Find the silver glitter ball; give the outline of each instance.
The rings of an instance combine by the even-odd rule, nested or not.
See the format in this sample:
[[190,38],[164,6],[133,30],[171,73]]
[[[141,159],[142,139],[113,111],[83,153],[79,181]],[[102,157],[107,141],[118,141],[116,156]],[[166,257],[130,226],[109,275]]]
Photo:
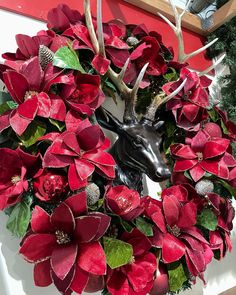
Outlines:
[[39,61],[42,68],[44,70],[49,63],[53,62],[54,54],[49,48],[44,45],[40,45],[39,48]]
[[204,196],[208,194],[209,193],[213,192],[214,188],[214,183],[209,180],[200,180],[197,184],[196,182],[195,188],[198,194],[202,196]]
[[137,45],[139,42],[140,41],[136,38],[131,36],[132,37],[128,37],[126,41],[128,45],[133,46]]
[[100,190],[98,186],[94,183],[90,183],[85,189],[85,191],[87,195],[87,202],[88,206],[92,206],[96,204],[99,199],[100,195]]

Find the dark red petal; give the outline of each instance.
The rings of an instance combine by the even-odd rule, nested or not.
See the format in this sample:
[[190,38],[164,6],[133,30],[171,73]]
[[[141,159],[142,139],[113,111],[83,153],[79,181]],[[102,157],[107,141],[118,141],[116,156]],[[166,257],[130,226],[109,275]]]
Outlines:
[[128,280],[126,276],[120,271],[114,271],[112,275],[109,279],[107,283],[107,287],[109,292],[113,295],[129,295],[129,289],[130,289]]
[[99,142],[101,135],[101,130],[99,126],[97,125],[92,125],[78,132],[78,139],[83,150],[88,151],[92,150],[96,148]]
[[96,275],[105,275],[106,273],[106,257],[103,249],[100,243],[98,242],[93,242],[89,243],[81,244],[79,250],[78,260],[78,264],[81,268],[89,273]]
[[205,174],[205,170],[203,170],[200,164],[197,164],[196,166],[192,168],[189,172],[190,172],[190,174],[195,182],[199,181],[204,175]]
[[25,118],[21,117],[17,111],[18,110],[13,110],[10,115],[9,121],[12,128],[16,133],[17,135],[21,136],[27,128],[28,126],[31,122],[30,120]]
[[50,116],[51,105],[51,101],[49,97],[46,93],[42,92],[37,95],[38,99],[38,108],[37,115],[42,117],[47,118]]
[[191,142],[191,146],[192,150],[196,153],[197,152],[203,152],[204,147],[207,142],[208,141],[210,137],[209,134],[202,130],[201,130],[192,138]]
[[33,120],[37,112],[38,108],[38,100],[37,96],[33,96],[33,97],[28,99],[18,106],[18,107],[17,111],[20,116],[24,118],[29,120]]
[[0,115],[0,132],[1,132],[6,129],[10,126],[10,120],[9,122],[11,111],[8,111],[4,113],[5,114]]
[[98,232],[101,220],[101,218],[97,216],[80,216],[75,219],[76,225],[75,231],[74,234],[76,238],[79,242],[87,242],[93,241]]
[[51,273],[51,274],[53,282],[58,290],[59,290],[61,294],[66,295],[71,295],[72,291],[70,290],[70,286],[73,280],[75,273],[75,267],[73,267],[68,274],[64,280],[60,280],[52,270]]
[[219,171],[219,163],[218,161],[210,160],[204,160],[198,164],[206,171],[213,174],[218,175]]
[[66,199],[65,202],[70,208],[73,213],[73,214],[75,218],[87,212],[87,199],[86,194],[85,192],[81,192]]
[[202,243],[209,244],[205,239],[200,232],[196,227],[191,227],[193,228],[183,228],[182,231],[183,232],[190,235],[191,236],[192,236],[202,242]]
[[70,287],[73,291],[79,294],[81,294],[85,288],[89,279],[89,274],[81,269],[79,266],[76,266],[76,269],[74,277]]
[[158,228],[164,233],[166,233],[166,224],[164,216],[161,209],[157,207],[156,210],[156,212],[151,215],[151,218]]
[[197,164],[197,160],[177,160],[174,166],[174,172],[180,172],[184,171],[189,170],[195,166]]
[[203,245],[205,244],[203,244],[198,240],[194,238],[189,235],[185,234],[181,234],[181,240],[184,240],[187,245],[192,249],[198,251],[202,251],[204,250]]
[[57,244],[55,235],[49,234],[32,234],[27,237],[24,241],[22,246],[21,247],[19,252],[23,255],[26,260],[30,262],[38,262],[47,258],[51,257],[52,252],[54,248]]
[[79,177],[82,181],[87,179],[90,175],[91,176],[95,169],[94,165],[85,160],[76,158],[74,161],[77,173]]
[[20,73],[24,75],[25,79],[26,78],[29,85],[29,89],[33,91],[39,91],[42,80],[43,74],[43,72],[40,65],[38,57],[33,57],[33,58],[26,60],[22,65],[20,69]]
[[34,232],[39,233],[50,233],[52,230],[52,226],[50,222],[50,217],[46,211],[40,207],[36,205],[32,214],[31,223],[31,227]]
[[75,133],[73,132],[66,132],[64,136],[63,137],[63,144],[64,142],[67,146],[68,147],[77,154],[80,154],[80,147]]
[[164,215],[166,219],[167,224],[171,227],[177,224],[178,219],[179,219],[180,208],[180,204],[178,200],[173,196],[165,196],[163,200],[163,205]]
[[61,245],[57,245],[54,249],[52,253],[51,262],[51,266],[53,270],[56,275],[60,280],[64,280],[72,268],[75,262],[77,254],[78,246],[76,243],[67,243],[69,244]]
[[179,219],[177,225],[178,227],[182,228],[191,227],[195,225],[197,220],[197,208],[195,204],[192,202],[190,202],[186,204],[180,209],[180,214]]
[[96,55],[92,61],[91,63],[93,67],[98,73],[102,75],[106,74],[107,71],[110,64],[110,60],[107,59],[100,55]]
[[69,110],[66,115],[65,123],[66,125],[66,129],[71,132],[76,132],[79,124],[82,120],[81,116],[78,113],[71,110]]
[[36,286],[42,287],[46,287],[50,285],[51,285],[52,281],[51,274],[51,270],[50,259],[47,260],[36,264],[35,263],[34,270],[34,282]]
[[164,200],[165,195],[166,196],[175,196],[175,198],[181,202],[186,202],[188,199],[188,192],[186,188],[184,186],[180,185],[176,185],[172,186],[163,190],[161,195]]
[[72,234],[75,228],[75,220],[72,212],[68,205],[64,203],[62,203],[56,208],[55,208],[51,216],[51,223],[55,230],[60,230],[67,234]]
[[77,190],[81,188],[86,186],[87,184],[87,179],[83,180],[80,178],[77,172],[76,167],[73,163],[72,165],[70,165],[68,173],[68,179],[70,188],[72,191]]
[[214,141],[210,141],[206,143],[204,149],[203,153],[204,159],[209,159],[221,155],[226,152],[227,149],[229,145],[230,141],[222,138],[217,141],[219,142]]
[[[188,248],[187,249],[187,254],[189,257],[197,272],[197,274],[205,271],[206,267],[206,265],[204,255],[202,252],[192,250]],[[197,275],[196,274],[192,274],[195,275]]]
[[185,250],[186,248],[185,246],[180,240],[168,233],[164,236],[163,242],[162,255],[164,263],[169,263],[177,261],[185,254]]
[[101,219],[100,222],[97,234],[96,235],[94,238],[94,240],[98,240],[104,235],[107,230],[109,226],[111,221],[111,217],[105,214],[99,212],[96,212],[88,214],[91,216],[96,216],[100,218]]
[[51,101],[50,118],[60,121],[62,121],[64,122],[66,115],[66,108],[65,104],[61,98],[53,94],[50,94]]

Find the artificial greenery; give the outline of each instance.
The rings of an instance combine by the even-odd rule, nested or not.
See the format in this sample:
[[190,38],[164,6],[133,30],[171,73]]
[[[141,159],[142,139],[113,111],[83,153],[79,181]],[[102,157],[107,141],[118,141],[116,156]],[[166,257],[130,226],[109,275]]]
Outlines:
[[[211,41],[216,38],[220,38],[214,45],[210,47],[207,54],[211,58],[217,57],[220,54],[224,52],[226,53],[226,57],[223,63],[229,67],[229,74],[226,75],[220,78],[221,90],[222,96],[223,98],[221,102],[222,106],[228,113],[230,119],[236,122],[236,16],[230,20],[230,21],[223,25],[213,33],[209,35],[208,40]],[[218,1],[217,5],[219,6],[224,4],[227,1]]]

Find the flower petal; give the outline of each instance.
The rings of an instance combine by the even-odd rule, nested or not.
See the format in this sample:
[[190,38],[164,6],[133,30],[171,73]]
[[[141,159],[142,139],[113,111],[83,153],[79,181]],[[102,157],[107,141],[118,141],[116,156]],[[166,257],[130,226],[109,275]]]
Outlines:
[[48,233],[52,231],[52,226],[50,222],[50,217],[46,211],[40,207],[36,205],[32,214],[31,223],[31,227],[34,232],[39,233]]
[[189,170],[195,166],[197,164],[197,160],[177,160],[174,166],[174,172],[180,172],[184,171]]
[[185,250],[186,248],[185,246],[180,240],[168,233],[167,233],[163,240],[162,256],[163,258],[164,263],[169,263],[177,261],[185,254]]
[[27,128],[28,126],[31,122],[30,120],[25,118],[21,117],[17,111],[18,110],[13,110],[10,115],[9,121],[12,128],[16,133],[17,135],[21,136]]
[[229,145],[230,141],[228,139],[222,138],[218,138],[220,139],[210,141],[205,144],[203,152],[204,159],[209,159],[221,155],[226,152],[227,149]]
[[36,262],[41,261],[47,258],[51,257],[52,252],[54,248],[57,244],[55,235],[49,234],[30,234],[24,241],[22,246],[21,247],[19,252],[23,255],[26,260],[30,262]]
[[107,283],[107,287],[109,292],[113,295],[129,295],[129,289],[130,289],[127,277],[120,271],[114,271],[112,275],[109,279]]
[[81,244],[80,246],[78,258],[78,264],[81,268],[89,273],[96,275],[105,275],[106,273],[106,257],[103,249],[100,243],[98,242],[93,242],[89,243]]
[[54,249],[52,253],[51,262],[51,266],[53,270],[56,275],[60,280],[64,280],[72,268],[75,262],[77,254],[78,246],[76,243],[68,243],[70,244],[61,245],[57,245]]
[[64,295],[71,295],[72,291],[70,289],[71,284],[73,280],[75,273],[75,267],[73,267],[65,278],[64,280],[59,279],[53,271],[52,270],[51,274],[53,281],[54,284],[60,293]]
[[76,238],[79,242],[85,242],[87,243],[93,240],[95,240],[94,239],[98,232],[101,220],[101,218],[97,216],[92,216],[88,215],[90,216],[82,216],[78,217],[75,219],[76,225],[75,232],[74,234]]
[[29,120],[33,120],[35,118],[38,108],[38,99],[36,95],[33,96],[33,97],[26,100],[21,104],[18,107],[17,111],[20,116],[24,118]]
[[80,178],[77,172],[75,164],[71,164],[68,171],[68,177],[69,185],[71,190],[74,191],[86,186],[87,184],[87,179],[83,180]]
[[80,193],[76,194],[66,199],[65,202],[70,208],[73,213],[74,217],[76,217],[82,214],[87,212],[87,199],[85,191]]
[[55,208],[51,216],[51,223],[55,230],[60,230],[64,232],[66,234],[71,234],[74,232],[75,226],[75,220],[72,212],[70,208],[67,204],[63,203],[62,203],[57,207]]
[[167,224],[171,227],[177,224],[177,222],[179,218],[180,208],[180,204],[178,200],[173,196],[170,196],[166,195],[163,201],[163,205],[164,215],[166,219]]
[[98,240],[104,235],[107,230],[109,226],[111,221],[111,217],[107,215],[100,212],[93,212],[89,214],[89,216],[93,216],[97,217],[96,216],[100,218],[101,219],[100,222],[98,230],[96,236],[95,235],[94,240]]
[[76,268],[76,269],[74,277],[70,287],[73,291],[79,294],[81,294],[85,288],[89,279],[89,274],[81,269],[78,265]]
[[91,176],[95,169],[94,165],[85,160],[76,158],[74,161],[77,173],[82,181],[87,179],[90,175]]
[[197,220],[197,209],[196,205],[192,202],[190,202],[186,204],[180,209],[180,214],[179,218],[178,223],[177,222],[178,227],[183,228],[190,227],[195,225]]
[[50,259],[47,260],[36,264],[35,263],[34,270],[34,282],[36,286],[42,287],[46,287],[50,285],[51,285],[52,281],[51,274],[51,270]]
[[204,176],[205,172],[202,168],[201,165],[197,164],[197,165],[193,167],[190,171],[190,174],[194,181],[196,182],[198,181]]

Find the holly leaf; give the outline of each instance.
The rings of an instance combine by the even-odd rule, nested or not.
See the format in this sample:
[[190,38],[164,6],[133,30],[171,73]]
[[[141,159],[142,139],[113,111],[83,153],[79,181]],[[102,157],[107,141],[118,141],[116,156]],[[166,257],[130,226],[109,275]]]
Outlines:
[[9,231],[15,236],[20,238],[24,236],[26,232],[27,231],[31,216],[31,209],[30,207],[32,203],[32,199],[25,199],[20,202],[16,204],[10,213],[8,221],[6,226]]
[[197,220],[197,224],[198,224],[207,229],[211,231],[215,231],[217,227],[218,221],[217,217],[211,209],[207,208],[206,208],[198,215]]
[[129,223],[129,222],[126,221],[121,218],[120,217],[120,222],[125,231],[130,232],[134,229],[133,228]]
[[85,73],[85,72],[81,65],[78,57],[76,53],[73,49],[72,47],[65,46],[60,48],[59,48],[54,55],[53,61],[53,65],[59,67],[59,68],[68,69],[78,70],[83,73]]
[[25,132],[19,137],[24,147],[25,146],[27,148],[33,145],[40,137],[44,135],[46,131],[46,125],[40,122],[34,121],[30,123]]
[[140,217],[139,216],[136,220],[136,225],[139,230],[144,234],[147,236],[153,236],[153,228],[151,224],[147,222],[144,218]]
[[104,245],[104,249],[106,256],[107,264],[111,267],[109,268],[114,269],[127,264],[132,261],[133,253],[133,249],[131,245],[120,240],[107,237],[104,237],[103,240]]
[[65,124],[62,122],[49,118],[49,122],[56,127],[57,127],[58,130],[61,131],[65,128]]
[[2,103],[0,106],[0,115],[1,115],[8,111],[9,110],[15,109],[18,105],[13,101],[9,101]]
[[169,283],[170,291],[175,292],[176,292],[181,289],[184,283],[185,282],[187,281],[187,277],[186,277],[182,263],[177,263],[168,266]]

